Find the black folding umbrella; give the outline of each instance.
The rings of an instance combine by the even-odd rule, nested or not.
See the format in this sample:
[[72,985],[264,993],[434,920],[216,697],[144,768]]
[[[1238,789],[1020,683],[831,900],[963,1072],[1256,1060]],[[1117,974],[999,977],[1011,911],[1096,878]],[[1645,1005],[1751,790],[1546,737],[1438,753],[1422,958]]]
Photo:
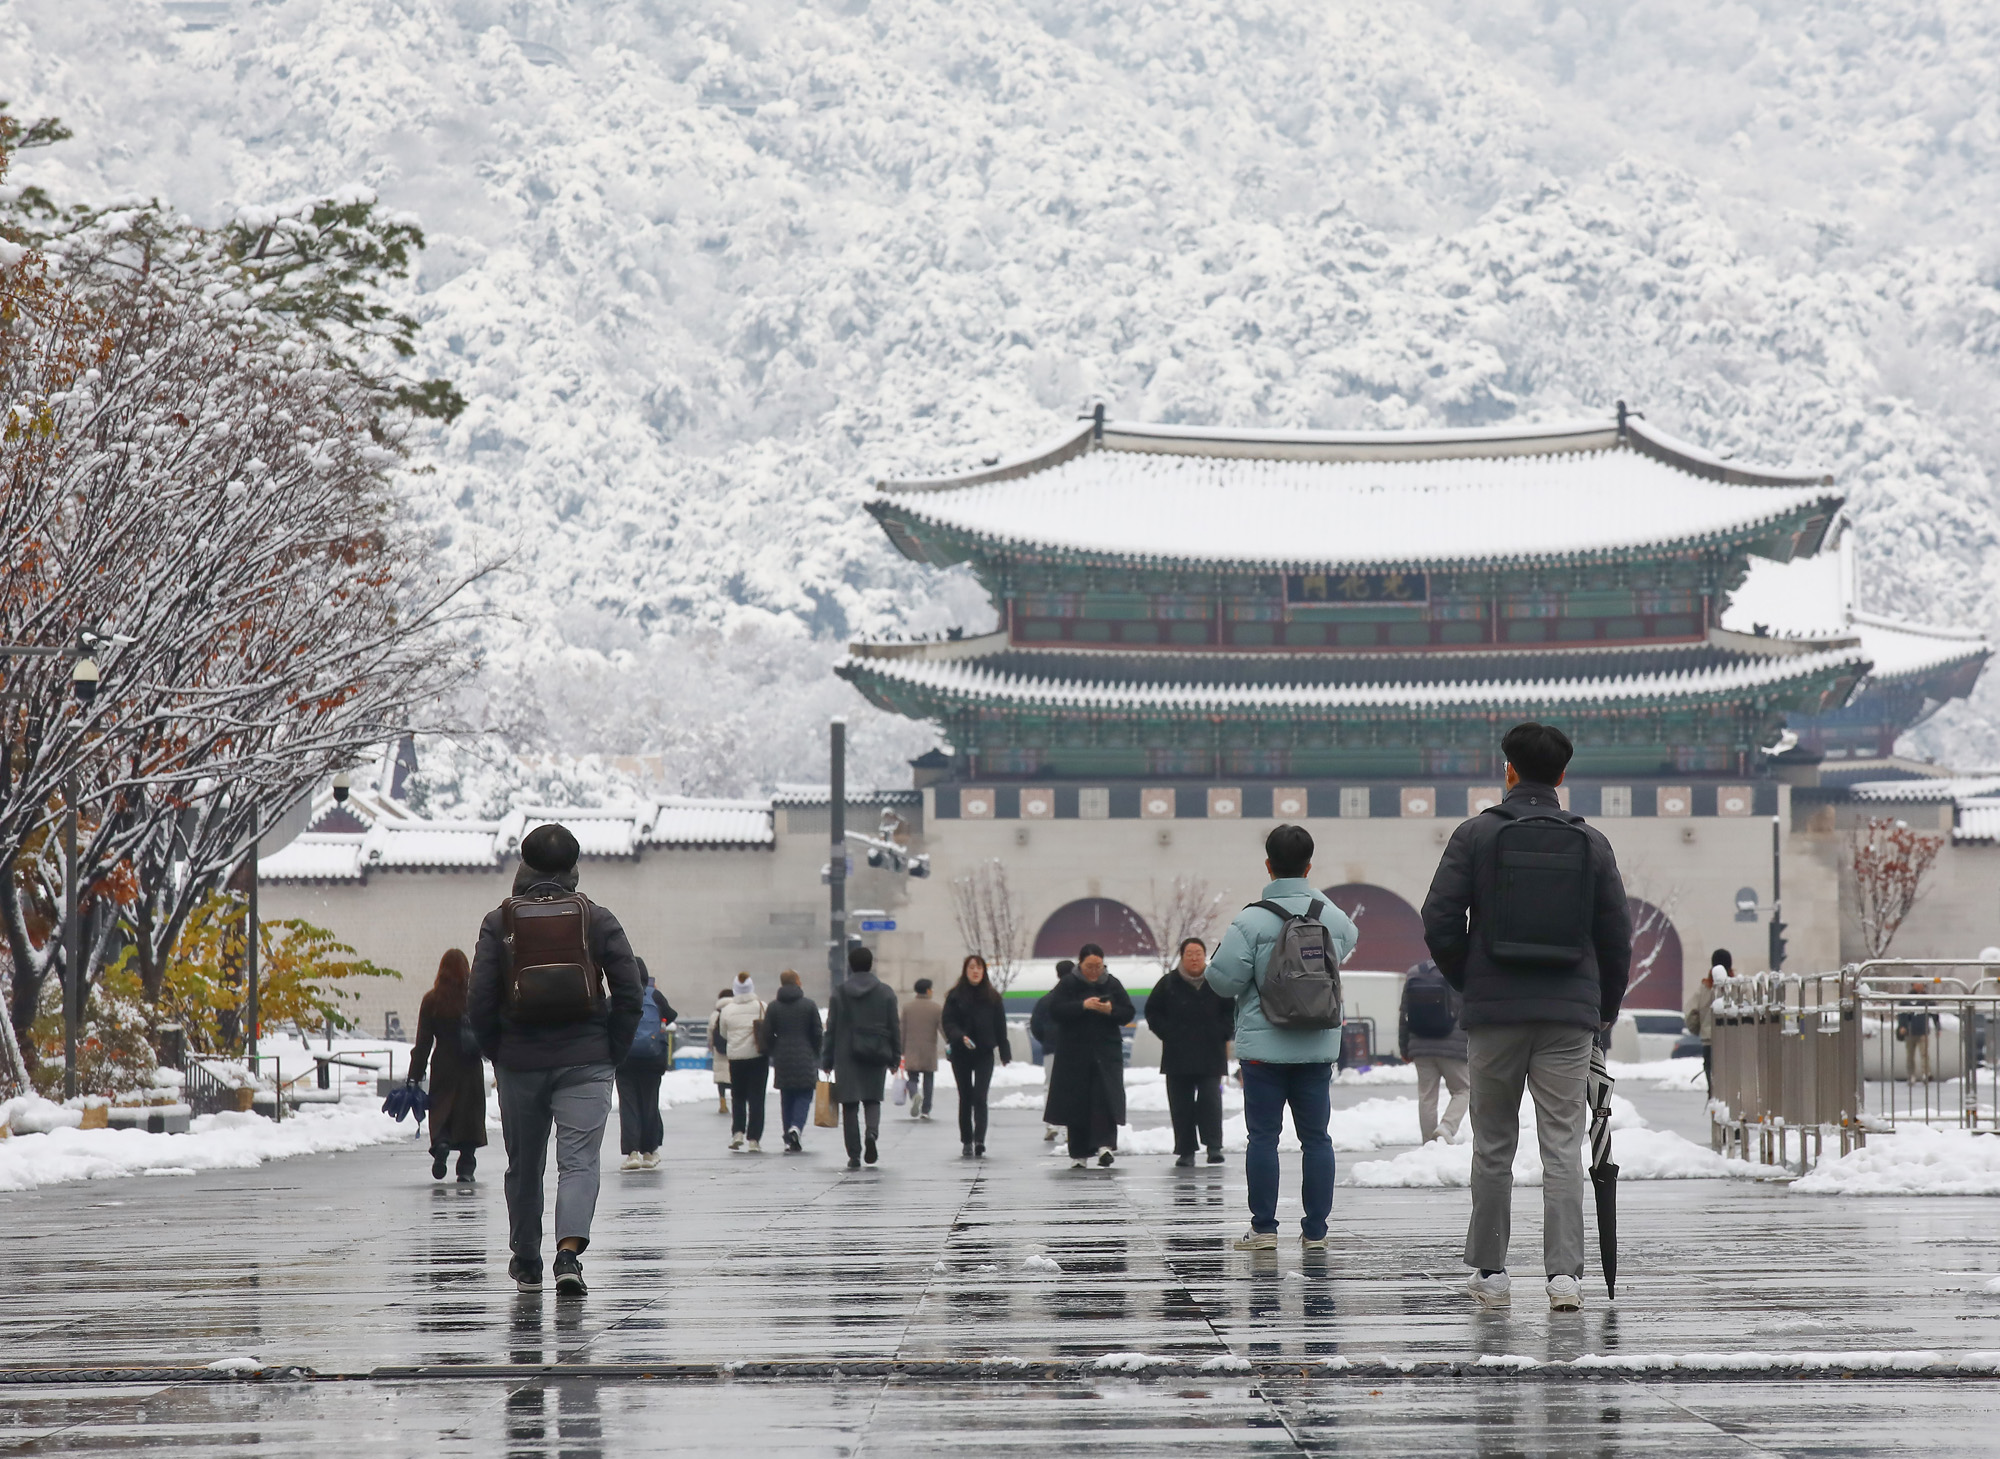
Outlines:
[[383,1102],[383,1112],[388,1114],[399,1123],[407,1115],[412,1116],[420,1128],[427,1111],[429,1102],[427,1095],[417,1083],[411,1081],[393,1088]]
[[1587,1083],[1587,1097],[1591,1112],[1591,1161],[1590,1176],[1595,1198],[1601,1263],[1609,1295],[1614,1299],[1617,1270],[1617,1237],[1616,1196],[1618,1167],[1611,1159],[1609,1118],[1612,1091],[1615,1082],[1608,1073],[1602,1048],[1593,1044]]

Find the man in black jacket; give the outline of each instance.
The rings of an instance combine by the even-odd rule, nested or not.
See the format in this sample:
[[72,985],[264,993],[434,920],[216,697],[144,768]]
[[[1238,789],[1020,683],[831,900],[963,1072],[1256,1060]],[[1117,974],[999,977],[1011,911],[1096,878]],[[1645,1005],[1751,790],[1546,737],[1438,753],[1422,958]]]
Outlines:
[[[599,1184],[599,1155],[617,1067],[629,1049],[640,1018],[642,987],[638,966],[619,921],[608,909],[590,906],[586,945],[608,991],[599,1014],[558,1024],[517,1019],[506,1005],[510,960],[501,908],[488,913],[482,923],[472,967],[468,1015],[483,1052],[494,1066],[508,1165],[504,1183],[509,1213],[511,1256],[508,1273],[522,1290],[540,1290],[544,1171],[552,1126],[557,1141],[556,1284],[560,1295],[586,1294],[579,1257],[588,1244]],[[557,897],[577,891],[579,846],[573,834],[559,824],[544,824],[524,837],[514,887],[515,897]]]
[[1148,995],[1144,1010],[1145,1022],[1162,1044],[1161,1064],[1175,1139],[1176,1166],[1193,1167],[1198,1140],[1206,1147],[1208,1164],[1223,1163],[1221,1077],[1227,1072],[1229,1044],[1234,1032],[1235,1000],[1222,998],[1205,983],[1206,947],[1200,938],[1183,939],[1175,962]]
[[[1507,790],[1502,803],[1460,824],[1447,844],[1422,911],[1426,942],[1441,972],[1462,997],[1461,1025],[1466,1029],[1474,1147],[1471,1177],[1472,1214],[1465,1247],[1469,1294],[1490,1308],[1511,1305],[1507,1260],[1511,1223],[1512,1172],[1524,1085],[1534,1097],[1544,1172],[1544,1260],[1552,1309],[1577,1310],[1584,1267],[1583,1162],[1589,1059],[1596,1033],[1616,1019],[1630,973],[1631,929],[1626,897],[1609,841],[1561,807],[1557,791],[1574,749],[1560,729],[1531,722],[1516,726],[1503,739]],[[1499,862],[1510,859],[1510,875],[1533,892],[1501,901]]]
[[1078,954],[1076,972],[1049,994],[1049,1018],[1060,1030],[1060,1058],[1049,1086],[1043,1121],[1066,1127],[1073,1168],[1085,1168],[1093,1151],[1101,1168],[1114,1164],[1118,1127],[1126,1121],[1122,1028],[1133,1020],[1135,1010],[1126,989],[1107,969],[1101,946],[1086,943]]

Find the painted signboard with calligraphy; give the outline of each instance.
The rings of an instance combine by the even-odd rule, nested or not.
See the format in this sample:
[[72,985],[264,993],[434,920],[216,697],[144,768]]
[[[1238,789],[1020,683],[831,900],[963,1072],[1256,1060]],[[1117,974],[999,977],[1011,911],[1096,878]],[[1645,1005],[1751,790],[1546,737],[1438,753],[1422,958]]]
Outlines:
[[1388,572],[1288,573],[1286,580],[1286,598],[1289,605],[1322,607],[1398,605],[1420,605],[1428,602],[1428,578],[1424,572]]

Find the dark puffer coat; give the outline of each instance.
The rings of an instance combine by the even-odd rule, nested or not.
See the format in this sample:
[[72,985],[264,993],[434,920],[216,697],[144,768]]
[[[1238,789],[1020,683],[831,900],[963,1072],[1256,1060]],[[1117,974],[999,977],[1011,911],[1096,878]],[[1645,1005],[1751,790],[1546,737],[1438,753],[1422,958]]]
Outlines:
[[[942,1026],[948,1059],[955,1063],[990,1058],[997,1052],[1000,1064],[1010,1063],[1013,1057],[1004,1004],[998,994],[984,995],[967,986],[954,986],[945,999],[942,1012]],[[969,1036],[974,1047],[967,1050],[964,1041]]]
[[[643,987],[636,959],[620,922],[608,909],[592,904],[587,934],[590,953],[603,975],[608,995],[599,1016],[559,1025],[517,1025],[505,1012],[505,984],[509,969],[500,908],[489,911],[482,923],[472,965],[468,1013],[483,1053],[499,1067],[517,1070],[538,1070],[599,1063],[618,1064],[625,1057],[640,1019]],[[543,874],[522,866],[517,873],[513,889],[516,896],[576,891],[577,873]]]
[[[1118,979],[1107,971],[1092,983],[1079,974],[1062,982],[1047,998],[1049,1018],[1059,1032],[1059,1053],[1045,1106],[1044,1122],[1059,1125],[1088,1124],[1094,1095],[1103,1098],[1114,1124],[1124,1124],[1126,1116],[1122,1027],[1134,1019],[1134,1004]],[[1113,1006],[1108,1014],[1084,1008],[1085,999],[1107,998]]]
[[[833,994],[829,1004],[826,1034],[821,1053],[821,1067],[834,1073],[836,1101],[843,1103],[878,1103],[883,1099],[887,1072],[901,1062],[901,1030],[898,998],[873,973],[852,972]],[[854,1057],[855,1033],[864,1026],[878,1028],[893,1056],[886,1066],[863,1062]]]
[[1227,1047],[1234,1034],[1235,1002],[1213,991],[1204,980],[1193,982],[1177,969],[1170,969],[1149,994],[1144,1012],[1145,1022],[1162,1043],[1162,1074],[1213,1077],[1227,1073]]
[[782,984],[775,999],[765,1007],[764,1026],[775,1088],[782,1090],[811,1090],[817,1086],[819,1057],[824,1037],[819,1009],[796,984]]
[[[1485,924],[1497,904],[1495,840],[1508,818],[1498,806],[1460,823],[1448,842],[1421,912],[1427,946],[1444,977],[1462,996],[1461,1028],[1545,1022],[1595,1029],[1617,1017],[1627,986],[1631,954],[1631,924],[1624,888],[1609,840],[1595,827],[1586,826],[1595,885],[1591,941],[1583,957],[1573,965],[1540,967],[1500,963],[1489,954]],[[1555,788],[1524,781],[1507,792],[1502,805],[1509,811],[1552,813],[1581,825],[1582,817],[1562,811]]]

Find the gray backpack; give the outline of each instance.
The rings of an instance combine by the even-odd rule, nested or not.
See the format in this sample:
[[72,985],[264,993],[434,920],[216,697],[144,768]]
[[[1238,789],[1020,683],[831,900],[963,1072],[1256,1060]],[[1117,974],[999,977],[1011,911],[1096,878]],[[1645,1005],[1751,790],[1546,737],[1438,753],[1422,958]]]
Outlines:
[[1304,914],[1296,914],[1269,900],[1249,904],[1280,917],[1282,925],[1259,987],[1263,1015],[1274,1029],[1312,1031],[1339,1029],[1342,1025],[1342,986],[1330,930],[1319,920],[1327,904],[1316,897]]

